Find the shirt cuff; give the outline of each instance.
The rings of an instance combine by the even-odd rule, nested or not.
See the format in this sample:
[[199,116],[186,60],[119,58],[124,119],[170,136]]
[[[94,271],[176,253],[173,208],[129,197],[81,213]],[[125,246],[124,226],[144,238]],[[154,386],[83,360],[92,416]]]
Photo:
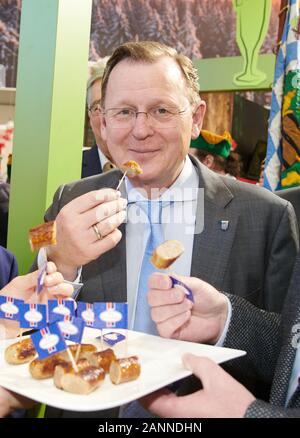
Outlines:
[[232,315],[232,306],[230,300],[226,296],[227,302],[228,312],[227,317],[224,328],[220,337],[215,345],[215,346],[222,347],[224,343],[228,330]]

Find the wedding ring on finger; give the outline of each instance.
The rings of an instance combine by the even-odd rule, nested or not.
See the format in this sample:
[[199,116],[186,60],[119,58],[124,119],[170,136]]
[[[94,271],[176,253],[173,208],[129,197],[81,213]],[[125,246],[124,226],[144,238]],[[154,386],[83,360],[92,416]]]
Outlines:
[[98,240],[101,240],[103,236],[101,234],[101,232],[100,232],[98,227],[97,224],[94,224],[92,227]]

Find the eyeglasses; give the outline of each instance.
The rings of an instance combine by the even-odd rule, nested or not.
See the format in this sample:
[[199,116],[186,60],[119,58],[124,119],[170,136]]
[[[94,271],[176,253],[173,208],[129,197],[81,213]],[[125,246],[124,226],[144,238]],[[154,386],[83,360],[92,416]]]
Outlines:
[[145,114],[147,118],[149,123],[152,127],[159,128],[172,128],[177,126],[181,116],[187,112],[187,109],[182,110],[172,107],[155,107],[145,111],[137,111],[133,109],[129,108],[111,108],[104,111],[103,113],[107,119],[108,123],[114,128],[132,128],[134,125],[138,114]]
[[101,112],[101,108],[100,101],[96,101],[91,105],[93,106],[89,107],[89,112],[90,112],[92,116],[100,115],[102,111]]

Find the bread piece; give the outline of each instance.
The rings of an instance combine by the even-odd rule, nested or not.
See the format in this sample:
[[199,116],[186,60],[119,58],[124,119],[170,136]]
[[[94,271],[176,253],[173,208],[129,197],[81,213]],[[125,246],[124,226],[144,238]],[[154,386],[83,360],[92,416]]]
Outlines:
[[184,247],[179,241],[175,240],[167,240],[158,246],[154,251],[151,257],[150,261],[156,268],[161,269],[165,269],[169,267],[184,251]]
[[44,379],[50,378],[54,375],[54,371],[56,366],[64,363],[67,363],[62,353],[58,353],[43,359],[36,359],[32,361],[29,365],[29,370],[32,377],[39,380]]
[[118,359],[112,362],[110,366],[110,372],[109,370],[111,382],[115,384],[118,384],[130,381],[135,380],[139,377],[141,370],[140,364],[139,364],[137,356],[132,356],[130,357]]
[[56,244],[56,221],[50,221],[40,225],[29,230],[29,240],[30,246],[32,251],[41,249],[40,248]]
[[[56,354],[50,356],[44,359],[36,359],[31,362],[29,366],[29,370],[33,378],[38,379],[44,379],[52,377],[54,375],[55,367],[59,365],[68,364],[70,360],[68,355],[66,351],[63,351]],[[96,351],[96,347],[91,344],[80,344],[80,351],[78,357],[78,363],[83,359],[84,359],[86,355]],[[74,345],[69,345],[69,349],[74,356],[76,355],[79,344],[72,344]]]
[[101,383],[105,377],[105,373],[102,368],[98,368],[91,366],[89,366],[82,369],[76,374],[73,370],[62,375],[60,380],[61,388],[66,391],[76,394],[80,394],[84,395],[88,394],[96,389]]
[[115,352],[111,349],[109,348],[105,350],[92,353],[86,356],[91,365],[92,365],[96,367],[101,367],[106,372],[104,373],[108,373],[110,368],[111,362],[116,359]]
[[[71,362],[64,361],[56,366],[55,365],[54,373],[53,377],[55,386],[60,389],[62,389],[62,379],[65,374],[74,372],[73,366]],[[78,370],[79,371],[84,370],[83,369],[88,367],[91,365],[87,359],[79,359],[77,363],[76,363]]]
[[6,348],[5,353],[5,360],[10,364],[16,365],[17,364],[23,364],[31,361],[37,355],[36,350],[32,342],[31,338],[27,338],[13,344]]
[[[77,353],[79,346],[80,345],[80,350],[77,359],[81,358],[85,358],[87,354],[91,353],[96,352],[97,349],[95,345],[91,344],[90,344],[73,344],[68,346],[69,350],[70,350],[74,357],[78,354]],[[66,360],[69,360],[69,357],[66,351],[63,352]]]

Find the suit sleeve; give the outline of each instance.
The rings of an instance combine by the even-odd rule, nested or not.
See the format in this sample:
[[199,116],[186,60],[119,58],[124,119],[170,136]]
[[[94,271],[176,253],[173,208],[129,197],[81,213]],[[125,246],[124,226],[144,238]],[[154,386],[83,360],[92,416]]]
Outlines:
[[47,210],[44,216],[45,223],[46,222],[47,222],[55,219],[59,212],[61,208],[61,202],[65,185],[61,185],[57,190],[54,195],[52,204]]
[[225,339],[224,346],[232,348],[246,350],[247,354],[243,357],[232,361],[229,366],[229,371],[233,371],[243,378],[259,379],[269,384],[272,382],[279,353],[281,344],[281,331],[280,327],[281,317],[277,314],[262,310],[240,297],[227,294],[232,304],[232,316],[228,331]]
[[287,279],[291,278],[293,268],[299,245],[299,241],[297,221],[294,210],[291,204],[288,201],[283,211],[282,215],[277,227],[274,232],[270,243],[271,247],[269,253],[268,261],[265,273],[264,298],[263,308],[268,309],[274,312],[281,312],[287,291]]
[[300,418],[300,408],[287,408],[275,406],[269,403],[265,402],[261,400],[255,400],[249,407],[246,412],[245,415],[246,418]]

